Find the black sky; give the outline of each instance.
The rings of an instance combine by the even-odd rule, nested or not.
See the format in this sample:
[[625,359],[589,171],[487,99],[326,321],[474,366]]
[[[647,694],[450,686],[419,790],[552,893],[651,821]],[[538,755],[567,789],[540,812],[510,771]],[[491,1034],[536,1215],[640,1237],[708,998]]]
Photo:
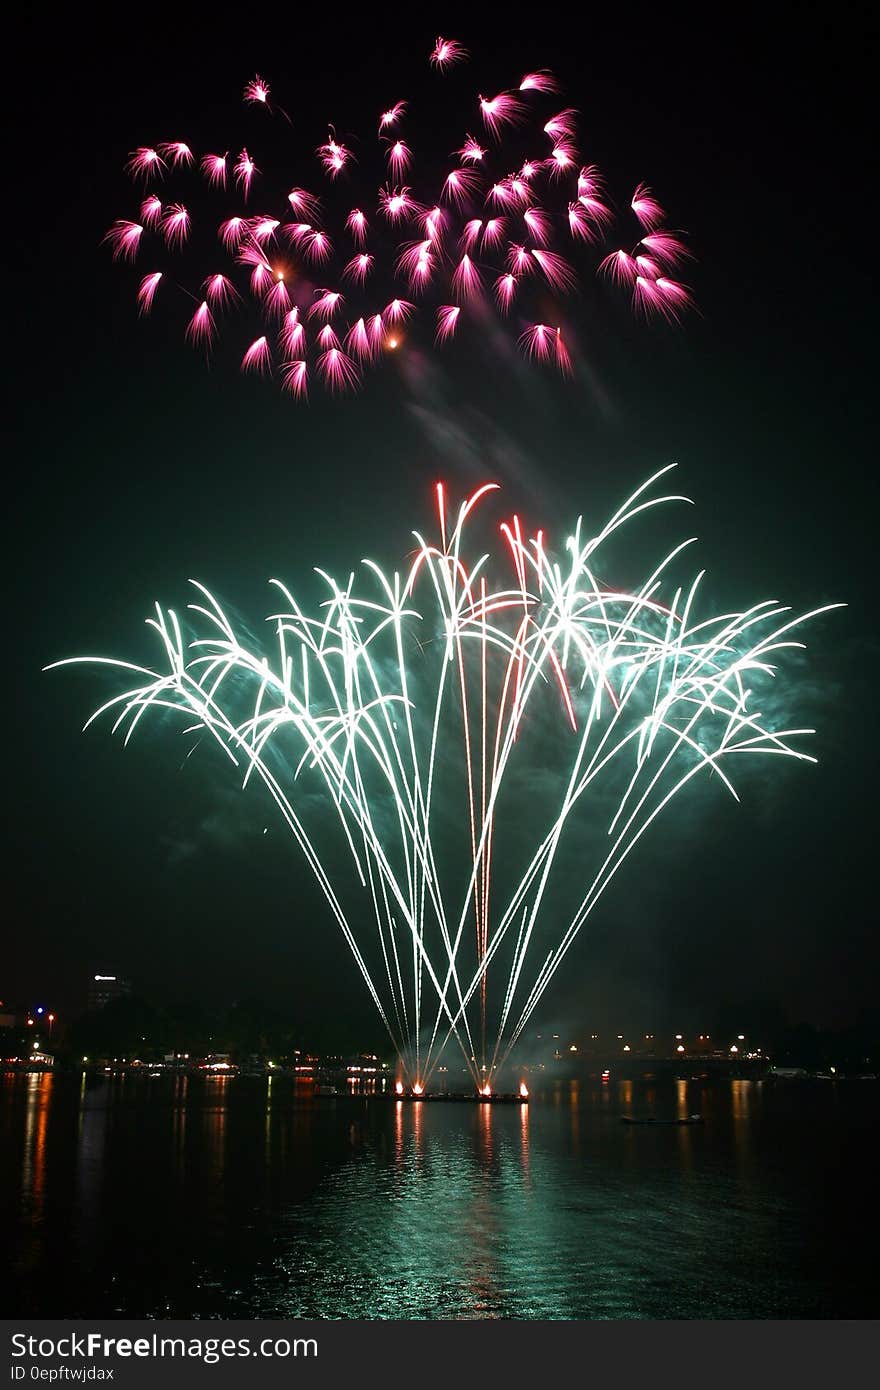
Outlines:
[[[873,167],[869,80],[872,47],[867,6],[731,8],[594,7],[587,19],[492,19],[492,12],[365,11],[363,21],[280,12],[154,7],[131,18],[40,11],[20,35],[13,132],[7,136],[6,301],[12,303],[8,470],[13,492],[8,543],[8,903],[0,997],[75,1005],[91,962],[116,963],[148,995],[229,1000],[251,992],[289,1003],[311,1027],[333,1000],[350,1023],[372,1032],[371,1010],[319,898],[281,835],[266,835],[222,778],[154,736],[124,751],[104,731],[78,732],[100,689],[91,675],[40,674],[46,661],[86,649],[127,655],[144,649],[139,627],[154,597],[179,604],[187,577],[198,574],[257,621],[270,574],[297,579],[316,563],[348,568],[367,551],[391,560],[429,511],[431,483],[442,474],[459,488],[492,476],[504,483],[507,505],[558,528],[620,499],[651,470],[677,459],[680,487],[698,503],[692,525],[720,601],[776,596],[799,607],[840,599],[850,606],[814,630],[803,695],[821,763],[683,822],[606,901],[552,1006],[566,1016],[701,1020],[724,1003],[778,1002],[794,1018],[846,1023],[877,1001],[874,707],[877,686]],[[585,299],[576,328],[590,360],[590,381],[521,389],[464,354],[418,399],[390,368],[349,400],[298,407],[267,383],[241,379],[226,359],[207,370],[167,318],[138,323],[132,303],[137,274],[113,268],[100,236],[132,199],[121,165],[132,147],[179,131],[197,148],[255,70],[300,108],[371,135],[374,112],[404,93],[427,102],[433,91],[423,59],[438,29],[460,36],[473,51],[473,88],[503,87],[531,67],[552,67],[583,116],[583,145],[621,194],[643,177],[659,190],[700,255],[693,279],[702,312],[678,332],[642,326]],[[437,420],[470,446],[445,451]]]

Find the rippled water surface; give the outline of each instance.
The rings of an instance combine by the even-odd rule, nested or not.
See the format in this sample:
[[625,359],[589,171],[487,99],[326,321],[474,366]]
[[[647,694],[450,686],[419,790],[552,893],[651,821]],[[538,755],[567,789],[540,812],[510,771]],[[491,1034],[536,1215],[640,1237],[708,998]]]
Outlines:
[[[0,1190],[5,1269],[12,1278],[4,1315],[395,1318],[729,1318],[874,1316],[877,1285],[864,1252],[875,1248],[875,1084],[743,1081],[557,1081],[525,1106],[407,1104],[379,1098],[317,1098],[288,1079],[86,1078],[8,1074],[0,1078]],[[634,1127],[621,1124],[621,1113],[694,1113],[705,1116],[702,1127]]]

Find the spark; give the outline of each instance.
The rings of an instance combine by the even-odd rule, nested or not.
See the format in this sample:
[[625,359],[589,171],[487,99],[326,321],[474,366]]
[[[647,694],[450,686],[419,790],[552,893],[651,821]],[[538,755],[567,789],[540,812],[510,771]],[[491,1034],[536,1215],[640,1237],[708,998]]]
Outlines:
[[140,314],[148,314],[151,310],[158,285],[162,278],[162,271],[157,271],[144,276],[139,287],[137,298]]
[[158,151],[150,147],[138,147],[130,156],[125,169],[134,177],[145,178],[156,175],[160,175],[166,166]]
[[159,198],[155,195],[149,195],[142,201],[140,209],[141,221],[145,227],[154,227],[159,223],[162,213],[162,204]]
[[206,279],[203,283],[203,290],[209,304],[221,309],[227,308],[240,301],[240,296],[227,276],[221,273],[216,273]]
[[247,199],[253,179],[258,172],[255,164],[249,155],[246,149],[242,149],[233,168],[234,179],[242,190],[245,200]]
[[169,247],[181,247],[188,236],[191,225],[191,221],[187,208],[181,204],[174,203],[169,205],[166,210],[161,225],[162,232]]
[[477,192],[480,187],[479,177],[472,170],[462,169],[450,171],[444,183],[443,196],[458,209],[466,202],[468,198]]
[[531,253],[532,260],[535,260],[544,272],[548,285],[567,293],[577,284],[577,278],[566,259],[562,256],[557,256],[556,252],[543,252],[536,247]]
[[257,75],[246,84],[243,93],[243,99],[246,103],[268,105],[268,100],[270,89],[269,84]]
[[465,60],[468,55],[467,50],[457,41],[438,36],[430,56],[431,63],[441,71],[454,64]]
[[159,152],[170,163],[173,168],[191,165],[194,157],[190,147],[184,142],[178,141],[174,142],[166,142],[158,146]]
[[380,119],[379,128],[380,133],[387,128],[396,124],[407,109],[407,101],[400,100],[387,110],[382,113]]
[[470,298],[480,293],[482,286],[481,274],[478,268],[466,253],[462,257],[452,277],[453,288],[464,298]]
[[443,342],[453,336],[455,331],[461,310],[459,306],[441,306],[437,312],[437,321],[436,338],[438,342]]
[[316,316],[325,324],[340,309],[344,301],[342,294],[338,291],[324,289],[320,289],[315,292],[319,296],[309,310],[309,319]]
[[509,93],[501,93],[491,99],[479,96],[479,107],[486,127],[495,138],[499,138],[503,126],[520,124],[524,116],[524,108],[522,103]]
[[472,135],[468,134],[462,147],[455,152],[462,162],[475,163],[480,163],[486,155],[486,151]]
[[665,216],[664,210],[646,184],[642,183],[637,186],[631,202],[632,210],[643,227],[653,229]]
[[412,152],[403,140],[396,140],[389,150],[387,158],[389,168],[393,176],[398,177],[404,173],[412,161]]
[[317,363],[317,369],[329,391],[344,391],[357,385],[359,378],[358,368],[354,360],[339,348],[334,346],[319,356]]
[[227,154],[220,155],[208,153],[202,158],[200,167],[207,178],[210,185],[214,187],[225,188],[227,181]]
[[355,208],[349,213],[345,224],[346,228],[352,235],[357,243],[362,245],[365,244],[368,227],[367,220],[363,212],[359,209]]
[[297,398],[305,398],[307,394],[308,371],[307,364],[304,360],[295,360],[283,364],[281,370],[282,386]]
[[103,241],[110,244],[113,250],[113,260],[131,260],[135,258],[144,229],[142,225],[119,218],[104,236]]
[[559,84],[553,74],[546,70],[540,70],[524,76],[519,86],[519,91],[535,91],[541,93],[550,94],[559,93]]
[[195,345],[210,345],[214,334],[214,322],[208,302],[204,300],[197,308],[189,322],[186,332],[187,338]]
[[299,318],[299,309],[295,306],[286,313],[279,335],[279,344],[285,358],[294,359],[302,355],[305,342],[305,329]]
[[298,399],[302,399],[309,394],[309,370],[303,360],[298,361],[286,361],[281,369],[281,383],[285,390],[289,392]]
[[242,372],[255,372],[262,375],[269,371],[271,363],[271,355],[269,346],[266,336],[261,336],[252,343],[243,356],[241,364]]
[[342,272],[343,279],[348,279],[358,284],[363,284],[374,263],[374,258],[370,253],[363,252],[356,255],[347,262]]
[[508,312],[515,296],[517,277],[509,272],[499,276],[495,282],[494,291],[496,300],[502,312]]

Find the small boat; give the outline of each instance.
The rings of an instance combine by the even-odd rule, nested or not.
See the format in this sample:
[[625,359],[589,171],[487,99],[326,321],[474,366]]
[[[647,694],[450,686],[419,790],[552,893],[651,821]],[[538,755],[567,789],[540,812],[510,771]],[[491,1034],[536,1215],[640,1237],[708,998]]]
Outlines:
[[642,1118],[629,1116],[621,1116],[622,1123],[630,1125],[661,1126],[672,1126],[695,1125],[704,1123],[703,1115],[695,1114],[685,1117],[663,1119],[651,1116]]
[[314,1087],[314,1095],[317,1097],[335,1097],[339,1095],[339,1092],[335,1086],[319,1083]]

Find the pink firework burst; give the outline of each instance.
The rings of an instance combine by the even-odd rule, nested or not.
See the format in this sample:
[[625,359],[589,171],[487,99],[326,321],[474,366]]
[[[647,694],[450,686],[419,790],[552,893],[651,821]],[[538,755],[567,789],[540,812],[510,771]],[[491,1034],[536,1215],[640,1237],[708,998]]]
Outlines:
[[386,185],[379,193],[379,210],[392,222],[396,222],[413,214],[416,210],[416,206],[411,196],[410,188]]
[[537,207],[529,207],[523,211],[523,219],[533,239],[541,246],[545,246],[549,243],[552,233],[552,219],[546,212]]
[[568,203],[568,218],[569,228],[573,238],[587,242],[594,242],[599,239],[599,231],[594,221],[590,219],[582,204],[578,201]]
[[554,177],[560,179],[574,167],[577,161],[577,151],[570,142],[560,141],[553,148],[548,164]]
[[430,278],[433,268],[434,260],[429,239],[404,246],[396,262],[396,273],[406,275],[411,289],[424,285]]
[[212,187],[226,188],[227,178],[227,154],[220,155],[209,153],[202,157],[200,164],[201,170]]
[[303,247],[304,253],[312,264],[321,264],[327,261],[332,256],[332,244],[328,235],[320,230],[310,230],[304,240]]
[[316,364],[318,373],[328,390],[332,392],[339,392],[356,388],[360,379],[360,373],[356,362],[339,347],[333,346],[319,356]]
[[281,224],[278,219],[266,217],[261,217],[250,220],[247,229],[249,233],[258,244],[262,245],[268,241],[274,240],[277,231]]
[[357,244],[365,245],[368,229],[368,222],[363,212],[355,207],[349,214],[346,220],[345,226]]
[[523,103],[510,93],[501,93],[491,99],[479,96],[479,108],[486,127],[495,138],[499,139],[503,126],[521,124],[525,114]]
[[139,314],[147,314],[151,311],[155,295],[159,284],[162,278],[162,271],[156,271],[148,274],[142,278],[137,295]]
[[562,140],[572,141],[575,136],[578,113],[572,108],[568,108],[559,112],[548,120],[543,127],[544,132],[555,142]]
[[270,85],[257,75],[245,84],[243,95],[244,103],[267,105],[270,91]]
[[162,204],[160,199],[155,195],[149,195],[142,201],[140,209],[141,220],[145,227],[155,227],[159,223],[162,213]]
[[246,149],[242,149],[233,168],[234,179],[241,189],[246,200],[249,194],[253,179],[259,171]]
[[225,248],[229,251],[237,250],[247,229],[245,219],[237,216],[229,219],[222,223],[218,230],[218,234]]
[[290,296],[286,284],[282,275],[278,275],[269,285],[265,294],[265,308],[270,317],[278,319],[283,319],[291,308]]
[[159,145],[158,149],[160,154],[170,163],[173,168],[192,165],[194,157],[189,145],[181,141],[165,142]]
[[447,202],[457,208],[461,208],[470,198],[479,191],[482,185],[479,177],[472,169],[457,169],[450,172],[444,183],[443,190],[443,196]]
[[336,141],[335,137],[331,131],[326,142],[317,149],[317,153],[326,174],[332,179],[336,178],[353,158],[352,152],[344,145]]
[[213,339],[215,328],[210,308],[207,301],[203,301],[197,308],[191,318],[186,330],[186,338],[196,345],[209,346]]
[[344,302],[343,296],[339,291],[320,289],[315,292],[319,296],[309,310],[309,318],[317,317],[321,322],[326,323],[340,310]]
[[675,266],[685,259],[692,259],[692,253],[679,232],[661,231],[654,231],[643,236],[639,244],[647,249],[649,253],[665,265]]
[[443,342],[450,338],[454,335],[461,311],[460,306],[441,306],[437,312],[437,324],[435,338],[437,342]]
[[[443,128],[444,113],[434,101],[421,113],[399,100],[380,112],[371,102],[366,133],[341,141],[331,125],[318,153],[318,179],[349,178],[353,191],[347,208],[340,208],[338,192],[299,184],[314,168],[314,141],[291,153],[288,135],[272,144],[281,119],[289,120],[260,76],[244,85],[244,103],[265,108],[256,163],[247,150],[203,154],[181,141],[139,147],[129,155],[125,170],[137,183],[153,180],[156,191],[144,188],[105,237],[118,261],[129,261],[156,231],[158,269],[139,280],[138,312],[149,312],[164,271],[172,286],[192,299],[186,337],[203,348],[255,319],[240,347],[245,371],[288,373],[281,384],[294,396],[304,395],[307,379],[334,391],[354,385],[355,377],[387,350],[419,348],[420,326],[439,343],[455,335],[461,311],[479,296],[480,324],[491,317],[497,326],[476,339],[486,352],[497,351],[503,335],[523,334],[527,354],[547,361],[567,375],[572,369],[567,334],[538,321],[563,322],[561,300],[573,292],[584,263],[630,291],[638,314],[675,322],[693,303],[692,291],[679,283],[677,267],[692,255],[682,233],[667,230],[663,211],[644,183],[631,202],[641,238],[624,252],[605,246],[613,206],[597,167],[581,164],[576,147],[579,122],[574,107],[563,107],[555,74],[538,67],[512,79],[497,95],[478,99],[481,139],[458,125],[458,146],[438,181],[432,158],[420,158],[424,136]],[[192,165],[201,185],[198,196],[218,209],[207,225],[219,230],[213,253],[190,228]],[[440,72],[465,55],[457,42],[439,38],[431,60]],[[459,82],[437,83],[443,101],[460,103]],[[261,212],[243,213],[259,187]],[[522,319],[514,330],[505,320],[515,307]],[[377,314],[371,290],[387,307]],[[236,110],[249,132],[252,117]],[[377,199],[378,217],[364,215]]]
[[295,360],[283,364],[281,370],[281,379],[283,388],[288,391],[296,398],[307,398],[308,370],[306,360]]
[[203,289],[207,302],[215,308],[224,309],[229,308],[240,302],[241,296],[227,276],[221,273],[216,273],[206,278],[203,284]]
[[492,249],[493,250],[500,246],[506,234],[507,220],[504,216],[496,216],[486,221],[483,228],[482,250]]
[[571,265],[560,255],[553,252],[535,248],[531,250],[531,256],[537,263],[544,275],[548,283],[553,289],[566,293],[571,291],[577,284],[577,277]]
[[320,199],[315,195],[300,187],[294,187],[287,193],[287,200],[294,214],[302,219],[306,219],[315,224],[320,220]]
[[637,255],[634,257],[637,269],[639,275],[656,280],[661,273],[662,268],[657,260],[651,257],[644,255]]
[[460,246],[467,252],[471,252],[479,239],[483,224],[482,219],[472,219],[464,225],[459,241]]
[[190,220],[188,211],[182,203],[170,203],[165,210],[165,214],[161,223],[161,231],[168,245],[181,247],[189,236]]
[[374,262],[374,257],[366,252],[361,252],[349,260],[342,271],[342,278],[360,285],[364,283]]
[[618,249],[604,258],[599,267],[599,271],[618,285],[630,285],[635,281],[638,271],[634,258],[629,253],[622,249]]
[[482,162],[486,155],[486,151],[472,135],[468,134],[462,147],[454,152],[462,162],[474,164]]
[[406,171],[412,160],[412,152],[403,140],[397,140],[390,146],[387,157],[389,170],[394,177],[399,177]]
[[406,111],[407,105],[406,101],[400,100],[387,110],[382,113],[379,122],[379,129],[380,133],[386,129],[395,125]]
[[376,352],[376,344],[369,332],[364,318],[360,317],[351,327],[345,337],[345,348],[347,352],[362,361],[372,360]]
[[245,352],[241,362],[241,368],[243,372],[255,373],[261,375],[267,374],[271,368],[271,354],[269,345],[266,336],[261,336],[254,341]]
[[665,214],[664,210],[649,187],[642,183],[637,186],[630,205],[638,220],[643,227],[652,229],[664,220]]
[[518,343],[528,357],[541,361],[548,361],[555,348],[555,331],[546,325],[539,323],[531,326],[520,336]]
[[463,61],[468,57],[467,49],[458,41],[438,36],[430,55],[430,61],[432,65],[441,70]]
[[507,257],[507,268],[516,275],[529,275],[534,273],[535,267],[528,249],[522,245],[511,243],[509,249]]
[[548,70],[544,69],[525,75],[519,85],[519,91],[534,91],[547,94],[554,94],[560,92],[559,84],[555,77]]
[[481,273],[478,267],[467,254],[464,254],[454,272],[452,278],[452,286],[454,290],[461,298],[468,299],[478,295],[482,289],[482,282]]
[[435,206],[420,215],[419,220],[426,238],[431,242],[437,241],[442,234],[447,221],[447,214],[441,207]]
[[156,149],[149,147],[138,147],[130,156],[125,166],[126,170],[134,177],[146,178],[160,176],[167,166]]
[[494,287],[495,298],[501,312],[505,313],[509,311],[514,298],[518,281],[514,274],[507,272],[496,279]]
[[385,307],[382,316],[376,316],[381,320],[383,316],[393,325],[398,325],[406,322],[415,311],[416,306],[412,302],[396,298]]
[[279,345],[283,354],[287,358],[294,358],[301,357],[305,346],[305,328],[299,320],[299,309],[293,306],[285,316],[279,335]]

